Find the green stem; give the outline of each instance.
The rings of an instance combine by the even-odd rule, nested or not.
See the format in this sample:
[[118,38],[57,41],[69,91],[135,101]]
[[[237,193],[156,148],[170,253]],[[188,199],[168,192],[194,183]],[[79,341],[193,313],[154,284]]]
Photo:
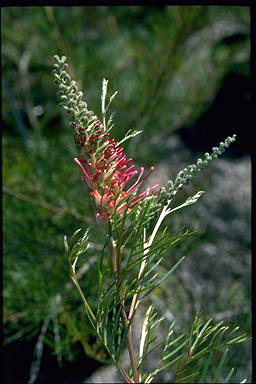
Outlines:
[[[149,251],[152,244],[160,226],[165,217],[167,216],[168,212],[167,210],[169,203],[165,206],[164,207],[159,217],[148,243],[145,243],[145,248],[147,248],[144,252],[144,256],[146,256]],[[138,297],[138,293],[135,293],[132,299],[128,319],[132,319],[131,318],[133,314]],[[147,259],[145,257],[142,261],[140,269],[137,280],[139,281],[139,280],[142,276],[144,271]],[[145,232],[144,234],[144,242],[145,240]]]
[[127,331],[127,338],[128,348],[131,365],[133,376],[135,382],[138,383],[140,382],[140,377],[138,369],[138,365],[136,359],[136,355],[134,349],[133,342],[133,338],[131,325],[129,322],[129,318],[127,318],[127,315],[125,309],[124,300],[122,300],[122,295],[120,290],[121,286],[120,267],[120,255],[118,255],[116,242],[114,241],[112,237],[110,237],[111,245],[112,262],[113,270],[115,278],[116,286],[119,296],[121,303],[121,307],[122,315]]
[[74,285],[77,289],[81,297],[84,304],[85,310],[91,323],[93,327],[94,328],[95,328],[96,320],[95,316],[92,311],[81,289],[75,274],[71,268],[70,275],[71,279]]
[[[151,235],[150,239],[148,243],[146,243],[146,234],[144,230],[144,240],[145,248],[147,248],[144,252],[144,256],[146,256],[149,251],[152,244],[160,226],[162,222],[169,212],[167,211],[170,201],[168,201],[168,203],[163,209],[160,215],[153,231]],[[128,321],[132,318],[138,298],[139,294],[136,292],[133,296],[132,301],[130,307],[128,318]],[[137,279],[138,282],[141,277],[142,277],[146,264],[147,259],[145,257],[142,261]]]

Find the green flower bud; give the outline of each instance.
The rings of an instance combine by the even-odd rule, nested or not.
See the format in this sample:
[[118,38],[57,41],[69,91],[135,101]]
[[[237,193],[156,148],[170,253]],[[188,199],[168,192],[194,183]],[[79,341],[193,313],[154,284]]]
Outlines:
[[168,190],[174,189],[173,188],[173,181],[171,180],[170,179],[167,183]]
[[183,180],[184,179],[178,176],[175,181],[175,184],[181,183]]

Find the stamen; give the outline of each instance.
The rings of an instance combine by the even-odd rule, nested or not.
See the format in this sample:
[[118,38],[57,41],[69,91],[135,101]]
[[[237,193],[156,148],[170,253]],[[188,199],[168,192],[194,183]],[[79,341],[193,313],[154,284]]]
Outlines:
[[81,163],[78,159],[78,158],[75,157],[74,160],[79,166],[89,181],[90,182],[91,182],[91,178],[89,174],[88,176],[88,174],[84,168]]
[[147,179],[154,170],[154,166],[150,166],[150,168],[148,174],[145,176],[144,181]]
[[136,204],[140,201],[142,200],[150,194],[150,192],[151,192],[156,189],[160,188],[160,184],[157,184],[149,188],[145,191],[144,191],[140,194],[135,197],[132,201],[130,205],[131,206],[135,205]]
[[[126,169],[123,173],[128,173],[129,172],[136,167],[134,164],[133,165]],[[137,171],[136,172],[137,174]]]
[[140,173],[136,181],[126,192],[127,193],[129,193],[133,188],[134,190],[134,188],[138,183],[142,176],[144,171],[144,167],[141,167]]

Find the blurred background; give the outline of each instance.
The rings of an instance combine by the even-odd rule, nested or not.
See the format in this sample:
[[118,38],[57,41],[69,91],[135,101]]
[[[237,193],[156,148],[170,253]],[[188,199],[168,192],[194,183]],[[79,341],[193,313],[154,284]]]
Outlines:
[[[219,159],[215,160],[182,192],[184,197],[199,190],[208,191],[199,202],[168,219],[169,230],[174,232],[186,225],[198,232],[186,243],[171,249],[165,260],[163,270],[173,265],[177,258],[187,254],[186,260],[172,278],[152,293],[150,298],[160,313],[166,313],[171,322],[175,317],[178,330],[190,329],[195,311],[200,310],[203,319],[225,320],[251,334],[250,235],[251,172],[250,167],[251,144],[247,138],[250,130],[250,12],[247,6],[128,6],[38,7],[4,7],[1,12],[2,34],[3,207],[4,297],[5,383],[78,384],[85,380],[101,382],[108,377],[112,383],[117,372],[103,362],[102,346],[97,346],[97,356],[91,357],[89,345],[96,341],[85,316],[80,298],[69,282],[68,263],[64,254],[63,235],[70,236],[77,228],[91,226],[93,237],[92,246],[80,266],[80,281],[93,306],[97,297],[96,277],[98,256],[104,240],[104,233],[96,221],[80,181],[80,171],[72,159],[77,153],[68,124],[69,118],[60,107],[51,71],[54,54],[67,56],[71,74],[84,92],[89,108],[100,116],[101,107],[100,96],[103,76],[109,80],[109,93],[120,91],[111,108],[116,113],[113,134],[119,140],[130,128],[144,131],[125,147],[138,164],[157,167],[150,184],[156,181],[164,185],[182,169],[229,135],[237,133],[237,142]],[[251,345],[247,343],[230,349],[229,358],[224,375],[234,366],[237,370],[231,382],[251,381]],[[163,383],[170,381],[174,372],[167,372],[160,378]],[[149,364],[154,365],[154,356]]]

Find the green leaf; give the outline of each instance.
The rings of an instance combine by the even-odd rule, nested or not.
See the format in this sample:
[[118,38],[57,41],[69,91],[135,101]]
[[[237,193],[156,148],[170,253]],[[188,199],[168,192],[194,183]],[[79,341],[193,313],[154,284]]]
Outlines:
[[219,378],[220,373],[223,368],[224,364],[225,363],[228,351],[228,349],[227,347],[223,354],[218,366],[215,372],[215,374],[214,383],[215,381],[216,383]]
[[233,374],[235,370],[234,366],[230,371],[224,382],[224,383],[228,383]]
[[[204,383],[210,367],[215,371],[215,378],[213,378],[213,383],[220,379],[221,371],[223,370],[226,359],[227,358],[228,348],[226,348],[216,369],[214,366],[214,360],[215,352],[222,349],[230,344],[246,340],[246,335],[244,334],[237,337],[235,335],[239,328],[238,326],[230,330],[228,326],[224,325],[222,321],[216,324],[212,324],[212,319],[207,320],[206,322],[202,323],[198,315],[193,323],[186,355],[179,365],[177,373],[178,380],[180,381],[184,378],[184,374],[190,369],[195,370],[195,361],[200,361],[197,363],[203,367],[203,373],[199,379],[198,377],[199,383]],[[208,355],[207,361],[201,364],[202,358],[207,355]],[[232,369],[226,379],[228,381],[233,373]]]
[[134,130],[135,131],[129,130],[126,134],[124,138],[120,141],[118,142],[117,147],[121,145],[119,144],[122,144],[127,140],[131,138],[133,138],[137,136],[138,135],[144,131],[140,131]]
[[201,384],[205,383],[205,380],[207,372],[212,362],[213,355],[213,351],[211,352],[210,352],[208,357],[204,365],[203,373],[202,374],[199,380],[199,383]]
[[164,276],[158,282],[146,287],[146,288],[150,290],[145,294],[144,295],[142,298],[149,294],[150,292],[158,286],[170,275],[174,272],[183,261],[185,258],[185,256],[183,256]]
[[198,191],[194,196],[190,196],[184,203],[174,208],[169,208],[166,212],[166,214],[170,214],[170,213],[185,207],[193,204],[197,202],[200,197],[206,192],[204,191]]
[[194,372],[186,376],[182,376],[182,378],[178,379],[176,379],[177,384],[179,382],[189,382],[186,380],[190,380],[189,383],[192,383],[191,379],[193,379],[198,375],[199,371],[194,371]]
[[[189,339],[187,337],[187,340],[186,338],[184,342],[183,340],[183,343],[178,346],[175,350],[173,350],[169,353],[163,357],[163,360],[165,360],[173,356],[174,355],[188,343]],[[177,341],[183,337],[184,337],[183,333],[180,337],[175,340],[175,344],[176,342],[177,344]],[[174,342],[172,342],[168,345],[168,349],[169,348]]]

